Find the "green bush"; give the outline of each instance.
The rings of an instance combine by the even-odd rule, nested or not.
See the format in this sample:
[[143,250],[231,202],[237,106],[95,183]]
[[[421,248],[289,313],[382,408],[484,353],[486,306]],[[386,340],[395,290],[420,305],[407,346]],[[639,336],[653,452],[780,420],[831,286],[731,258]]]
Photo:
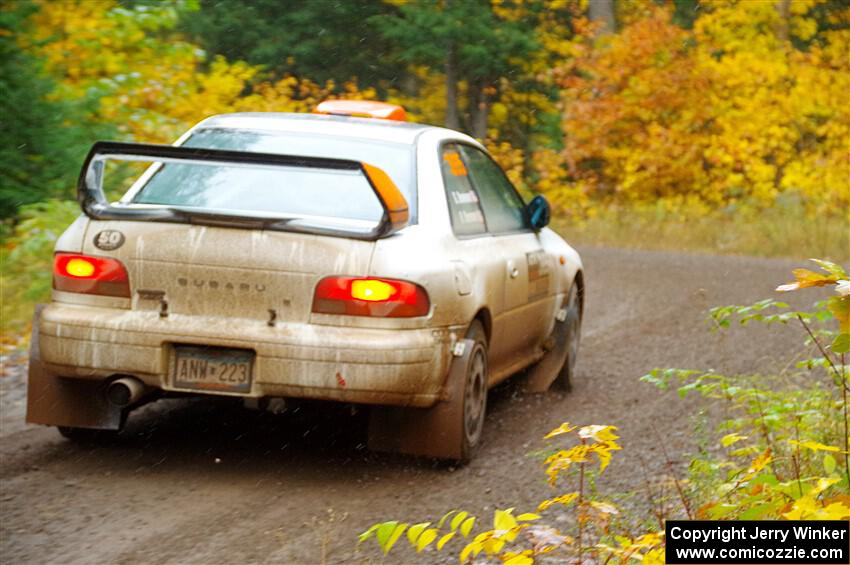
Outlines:
[[[850,388],[850,369],[846,356],[850,349],[850,282],[844,269],[835,263],[816,261],[824,272],[795,269],[796,282],[778,287],[781,292],[835,284],[837,294],[816,304],[812,311],[794,311],[785,303],[767,299],[752,305],[717,307],[710,312],[716,329],[728,328],[736,319],[739,323],[799,324],[807,342],[821,354],[796,365],[797,374],[780,378],[745,375],[724,376],[710,370],[655,369],[641,379],[664,390],[676,384],[680,396],[696,393],[725,405],[727,415],[718,429],[720,450],[705,450],[691,460],[688,479],[678,479],[668,458],[671,477],[649,477],[646,484],[672,482],[679,507],[675,512],[691,519],[777,519],[850,520],[850,468],[848,464],[848,395]],[[638,532],[619,519],[620,509],[593,489],[594,478],[605,469],[614,452],[620,449],[612,426],[572,426],[565,423],[545,437],[571,441],[568,445],[546,452],[546,473],[553,488],[568,479],[575,487],[539,504],[534,513],[514,512],[513,508],[495,510],[492,529],[481,528],[481,521],[465,511],[452,510],[433,525],[430,521],[412,525],[396,520],[375,524],[360,535],[360,543],[374,539],[385,555],[402,539],[415,550],[451,548],[465,564],[481,555],[512,565],[528,565],[539,561],[660,564],[664,561],[663,521],[673,516],[665,500],[650,490],[649,496],[657,514],[645,517]],[[546,513],[552,507],[573,509],[574,521],[564,527]]]
[[55,242],[62,233],[81,213],[77,201],[53,199],[21,207],[18,223],[12,226],[8,225],[0,255],[0,288],[2,292],[2,324],[3,343],[19,343],[27,329],[34,304],[49,300],[52,283],[52,259]]

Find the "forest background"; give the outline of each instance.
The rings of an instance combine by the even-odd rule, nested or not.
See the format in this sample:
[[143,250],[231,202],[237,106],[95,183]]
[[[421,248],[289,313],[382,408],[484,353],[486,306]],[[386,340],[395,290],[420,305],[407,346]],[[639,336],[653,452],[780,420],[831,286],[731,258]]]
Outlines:
[[209,115],[237,111],[310,112],[321,100],[333,98],[379,99],[404,105],[411,120],[462,129],[484,142],[525,196],[544,194],[554,207],[553,226],[577,243],[848,260],[850,249],[850,6],[843,0],[327,0],[308,2],[259,0],[1,0],[0,11],[0,216],[3,342],[19,344],[34,303],[48,298],[51,282],[51,257],[54,240],[79,212],[73,193],[82,158],[97,138],[169,143],[193,124]]

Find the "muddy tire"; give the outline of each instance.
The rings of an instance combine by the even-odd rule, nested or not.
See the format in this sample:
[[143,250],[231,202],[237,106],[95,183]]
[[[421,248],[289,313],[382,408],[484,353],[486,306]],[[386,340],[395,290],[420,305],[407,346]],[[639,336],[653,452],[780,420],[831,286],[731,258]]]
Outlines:
[[574,376],[581,334],[581,309],[577,285],[572,285],[565,303],[566,315],[564,320],[566,336],[564,346],[567,352],[563,365],[553,383],[553,388],[565,391],[570,391],[572,387],[572,381]]
[[61,436],[75,443],[82,445],[93,445],[113,443],[118,439],[119,430],[107,430],[66,426],[58,426],[57,429]]
[[463,464],[470,462],[480,446],[486,413],[488,382],[489,375],[487,353],[487,340],[485,331],[480,322],[476,320],[471,325],[465,338],[475,341],[466,373],[463,398],[462,452],[459,462]]
[[458,355],[453,356],[445,382],[442,399],[429,408],[416,408],[389,406],[375,406],[370,409],[369,432],[369,448],[376,451],[402,453],[439,460],[448,465],[467,464],[474,456],[481,443],[486,411],[488,381],[489,377],[486,334],[480,322],[474,321],[470,326],[464,339],[456,343],[464,348]]

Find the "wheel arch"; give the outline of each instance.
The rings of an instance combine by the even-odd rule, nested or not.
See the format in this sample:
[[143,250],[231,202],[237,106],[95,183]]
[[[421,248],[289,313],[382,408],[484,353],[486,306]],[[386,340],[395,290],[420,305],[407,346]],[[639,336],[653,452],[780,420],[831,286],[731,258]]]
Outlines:
[[487,341],[488,347],[492,340],[492,317],[488,308],[485,306],[480,308],[470,322],[470,325],[477,320],[482,324]]
[[578,270],[574,278],[574,283],[577,287],[579,302],[579,316],[581,320],[583,318],[585,295],[585,285],[583,272],[580,270]]

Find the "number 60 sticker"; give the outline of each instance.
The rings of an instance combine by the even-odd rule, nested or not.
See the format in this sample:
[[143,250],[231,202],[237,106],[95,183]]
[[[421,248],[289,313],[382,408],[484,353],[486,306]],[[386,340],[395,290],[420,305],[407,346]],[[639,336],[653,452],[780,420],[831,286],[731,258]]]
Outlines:
[[122,232],[115,230],[103,230],[96,234],[94,238],[94,245],[100,249],[109,251],[114,250],[122,246],[125,240],[125,237]]

